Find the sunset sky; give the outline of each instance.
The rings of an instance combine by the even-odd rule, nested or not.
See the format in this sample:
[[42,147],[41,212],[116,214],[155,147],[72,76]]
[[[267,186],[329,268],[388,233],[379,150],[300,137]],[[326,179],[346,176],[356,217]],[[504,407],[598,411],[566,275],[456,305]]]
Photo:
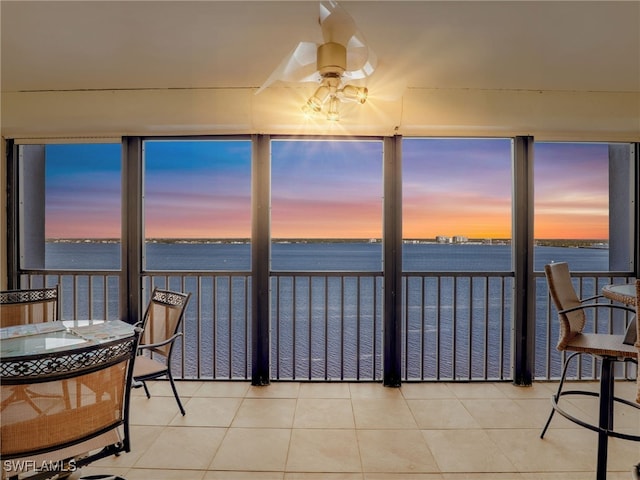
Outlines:
[[[272,143],[272,183],[271,228],[273,238],[380,238],[382,233],[383,180],[382,175],[382,143],[378,141],[281,141]],[[471,238],[511,238],[511,142],[507,139],[405,139],[403,145],[403,237],[408,238],[433,238],[438,235],[462,235]],[[147,238],[248,238],[251,231],[251,146],[249,141],[153,141],[145,143],[145,234]],[[119,144],[95,145],[47,145],[46,196],[46,237],[51,238],[116,238],[120,236],[121,196],[121,153]],[[608,152],[606,144],[537,144],[535,150],[535,238],[549,238],[608,239]]]

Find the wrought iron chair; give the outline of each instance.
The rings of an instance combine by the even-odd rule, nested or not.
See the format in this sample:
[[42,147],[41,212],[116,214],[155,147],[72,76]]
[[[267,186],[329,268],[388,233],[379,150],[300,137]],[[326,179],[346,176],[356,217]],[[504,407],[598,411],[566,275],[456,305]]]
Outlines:
[[[600,308],[625,311],[635,313],[634,309],[621,305],[596,302],[600,295],[583,299],[579,298],[573,286],[569,267],[566,261],[544,265],[550,295],[557,310],[560,327],[560,336],[557,346],[557,350],[570,352],[564,363],[557,392],[552,396],[552,409],[539,438],[543,438],[556,411],[566,418],[575,423],[598,433],[597,480],[604,480],[606,476],[608,437],[612,436],[629,440],[640,441],[640,436],[616,432],[613,428],[613,414],[614,402],[619,402],[635,408],[640,408],[639,404],[614,396],[614,382],[613,367],[616,362],[637,362],[639,348],[624,343],[625,334],[584,333],[584,329],[587,321],[586,310]],[[563,390],[569,364],[575,358],[585,354],[590,355],[601,362],[600,388],[599,392],[579,390]],[[559,405],[560,398],[567,395],[583,395],[599,397],[599,418],[597,426],[570,414]]]
[[164,377],[168,378],[181,414],[185,416],[185,411],[178,394],[171,370],[171,358],[175,342],[183,333],[179,331],[184,315],[185,309],[191,294],[159,289],[155,287],[152,292],[151,297],[142,321],[143,334],[141,343],[137,350],[139,354],[136,358],[134,368],[134,387],[143,386],[148,399],[151,395],[145,381]]
[[[2,440],[0,450],[3,461],[3,478],[18,479],[26,475],[31,480],[49,478],[55,474],[60,478],[98,459],[130,451],[129,416],[130,389],[134,360],[141,330],[136,328],[134,334],[123,338],[70,351],[60,351],[44,355],[3,359],[0,365],[1,387],[3,395],[17,386],[50,392],[62,393],[65,382],[70,389],[79,391],[80,395],[70,396],[67,402],[51,398],[35,400],[40,403],[40,414],[26,407],[24,402],[12,402],[2,406],[0,431]],[[86,387],[97,376],[102,385],[101,394],[97,394]]]
[[33,289],[12,290],[0,292],[0,327],[6,327],[11,326],[45,322],[58,320],[59,317],[58,310],[59,287],[57,285],[53,287]]
[[[53,287],[4,291],[0,291],[0,327],[5,327],[38,323],[58,320],[58,305],[59,289],[57,285]],[[37,397],[56,397],[57,395],[36,392],[25,387],[13,389],[12,395],[3,399],[1,405],[19,400],[27,403],[37,412],[41,411],[33,399]]]

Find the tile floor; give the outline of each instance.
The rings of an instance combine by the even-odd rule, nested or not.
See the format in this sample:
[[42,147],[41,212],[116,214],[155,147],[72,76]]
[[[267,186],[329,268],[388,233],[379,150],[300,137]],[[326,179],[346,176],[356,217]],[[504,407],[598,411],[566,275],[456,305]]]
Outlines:
[[[540,383],[524,388],[505,383],[454,384],[450,383],[407,383],[397,390],[369,383],[274,383],[266,387],[254,387],[246,382],[179,382],[178,387],[187,411],[186,417],[180,415],[167,382],[151,383],[152,398],[147,400],[141,389],[134,391],[131,408],[132,451],[119,457],[105,459],[83,469],[82,474],[113,473],[131,480],[238,480],[242,479],[269,480],[552,480],[595,479],[596,435],[556,415],[544,439],[538,436],[550,409],[549,399],[556,383]],[[609,480],[631,479],[631,467],[640,460],[640,443],[611,439],[609,453]],[[616,426],[640,431],[640,412],[626,407],[616,411]],[[594,399],[571,400],[572,411],[588,417],[594,415],[597,407]],[[615,393],[626,398],[634,398],[634,382],[618,382]],[[598,385],[589,383],[581,386],[595,389]]]

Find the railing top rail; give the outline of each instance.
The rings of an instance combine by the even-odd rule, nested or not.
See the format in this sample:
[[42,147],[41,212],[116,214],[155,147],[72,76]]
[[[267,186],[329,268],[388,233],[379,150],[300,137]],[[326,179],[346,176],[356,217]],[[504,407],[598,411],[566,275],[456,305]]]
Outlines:
[[315,276],[326,277],[324,276],[339,277],[362,277],[383,276],[383,271],[337,271],[333,270],[321,271],[307,271],[303,270],[295,271],[282,271],[278,270],[276,271],[270,271],[270,276],[276,277],[280,277],[284,276],[288,277],[305,276],[303,277]]
[[108,276],[119,275],[123,272],[118,269],[104,269],[100,270],[92,269],[48,269],[22,269],[18,271],[19,275],[85,275],[101,275]]
[[252,271],[248,270],[238,271],[216,270],[191,270],[187,271],[177,270],[146,270],[142,272],[143,276],[211,276],[251,276]]
[[[406,277],[514,277],[515,273],[511,271],[405,271],[401,274]],[[332,270],[324,271],[302,270],[292,271],[274,270],[270,272],[270,276],[275,277],[307,276],[358,277],[383,276],[384,271],[338,271]],[[142,272],[142,276],[251,276],[251,270],[234,271],[220,270],[147,270]],[[69,275],[82,276],[95,275],[112,276],[122,274],[121,270],[111,269],[94,270],[84,269],[77,270],[73,269],[21,269],[18,275]],[[572,276],[579,278],[587,277],[608,278],[635,278],[634,272],[628,271],[572,271]],[[534,277],[544,277],[544,271],[536,271],[532,273]]]
[[401,274],[408,277],[486,277],[514,277],[515,273],[512,271],[489,271],[491,272],[484,271],[406,271]]
[[[572,277],[581,278],[591,277],[604,278],[628,278],[635,277],[634,272],[628,271],[629,272],[619,271],[573,271],[572,269],[571,274]],[[536,271],[532,274],[537,277],[544,277],[545,275],[544,271]]]

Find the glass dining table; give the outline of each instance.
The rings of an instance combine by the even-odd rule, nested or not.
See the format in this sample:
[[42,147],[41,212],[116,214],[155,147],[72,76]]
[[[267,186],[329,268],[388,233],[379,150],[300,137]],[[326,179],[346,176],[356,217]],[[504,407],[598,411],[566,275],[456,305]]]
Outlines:
[[14,326],[0,328],[0,358],[3,362],[10,359],[18,360],[22,357],[45,356],[49,354],[65,351],[71,352],[81,348],[127,337],[134,336],[134,326],[119,320],[74,320],[72,321],[57,321]]
[[[630,306],[635,306],[637,302],[636,293],[636,286],[632,283],[625,284],[615,284],[605,285],[602,289],[602,295],[606,298]],[[630,321],[627,327],[623,343],[630,345],[635,345],[637,334],[636,321]]]
[[60,362],[69,363],[77,362],[83,352],[91,349],[95,346],[134,336],[135,332],[134,326],[120,320],[75,320],[48,322],[14,326],[0,328],[0,378],[33,377],[55,371]]
[[[119,320],[76,320],[48,322],[0,328],[0,378],[2,390],[0,425],[2,432],[2,456],[11,459],[3,463],[4,472],[9,476],[19,475],[42,465],[70,473],[78,464],[106,456],[109,444],[123,448],[122,437],[128,450],[128,420],[121,411],[128,395],[125,388],[126,362],[130,362],[135,354],[139,331],[134,326]],[[58,432],[55,437],[48,434],[51,430]],[[41,433],[27,436],[28,431]],[[118,428],[124,424],[124,435]],[[77,423],[71,422],[71,418],[79,419]]]
[[612,300],[631,306],[635,306],[637,301],[635,284],[631,283],[625,284],[617,284],[605,285],[602,289],[603,296]]

